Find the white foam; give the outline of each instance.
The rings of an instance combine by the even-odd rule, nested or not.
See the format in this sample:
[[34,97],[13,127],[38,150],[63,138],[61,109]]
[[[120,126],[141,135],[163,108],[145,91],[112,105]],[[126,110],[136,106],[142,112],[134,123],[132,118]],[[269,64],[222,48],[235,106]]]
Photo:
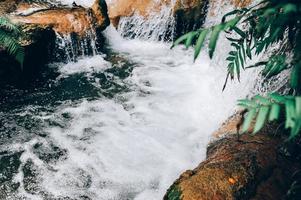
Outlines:
[[[92,101],[86,101],[74,106],[67,104],[59,109],[52,117],[55,118],[63,113],[67,113],[73,117],[67,128],[51,128],[47,129],[56,144],[68,150],[68,158],[58,162],[55,166],[55,171],[43,171],[43,187],[52,194],[75,197],[85,194],[96,200],[120,199],[153,200],[161,199],[168,188],[181,172],[195,167],[205,156],[206,148],[212,132],[218,128],[219,124],[233,112],[237,98],[244,97],[252,89],[252,83],[246,73],[240,85],[230,85],[226,92],[221,92],[225,74],[223,68],[211,66],[211,62],[204,53],[196,63],[192,63],[191,50],[185,51],[180,47],[170,51],[170,44],[140,41],[139,40],[131,41],[116,38],[110,42],[113,48],[139,64],[134,70],[131,76],[126,80],[132,91],[118,96],[114,99],[103,99]],[[85,72],[90,73],[85,68],[74,65],[74,69],[64,66],[64,73]],[[84,187],[90,176],[91,182],[89,188]],[[88,61],[97,65],[97,59]]]
[[[170,51],[171,44],[153,41],[129,40],[122,39],[111,26],[105,33],[113,50],[137,64],[132,73],[124,82],[130,88],[129,92],[119,94],[114,99],[104,98],[91,101],[83,100],[79,103],[74,105],[67,102],[58,108],[56,112],[47,118],[58,120],[63,113],[68,113],[71,118],[65,128],[49,127],[45,130],[56,145],[67,150],[68,154],[66,160],[60,160],[52,166],[55,170],[48,170],[44,163],[34,162],[41,168],[42,188],[56,197],[65,196],[77,198],[84,194],[95,200],[120,200],[124,199],[147,200],[156,200],[161,199],[172,182],[185,170],[194,168],[205,158],[206,148],[212,132],[234,111],[237,99],[245,97],[253,89],[255,72],[251,70],[243,73],[241,84],[229,84],[227,90],[222,93],[222,87],[225,79],[226,69],[224,58],[230,45],[223,40],[219,44],[216,59],[212,61],[207,57],[207,52],[203,52],[198,60],[194,64],[192,58],[192,49],[185,51],[182,46]],[[63,77],[76,73],[84,73],[89,77],[94,70],[100,72],[110,66],[101,56],[95,56],[76,63],[70,63],[59,69]]]
[[59,67],[60,76],[59,78],[65,77],[76,73],[85,73],[88,75],[89,73],[89,75],[93,73],[101,72],[106,69],[112,66],[111,65],[109,62],[105,61],[103,55],[98,55],[96,56],[90,57],[86,57],[81,59],[76,62],[69,62],[69,63],[64,65],[64,64]]

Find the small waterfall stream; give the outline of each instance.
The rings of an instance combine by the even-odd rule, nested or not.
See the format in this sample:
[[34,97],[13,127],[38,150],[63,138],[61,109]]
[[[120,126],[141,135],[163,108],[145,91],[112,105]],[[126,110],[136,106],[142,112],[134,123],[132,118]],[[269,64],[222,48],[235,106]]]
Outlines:
[[[172,26],[173,20],[169,14],[170,8],[164,7],[156,17],[145,20],[137,16],[121,19],[119,31],[109,26],[105,32],[107,43],[103,52],[95,52],[89,56],[83,51],[80,58],[74,59],[75,52],[68,53],[68,64],[54,63],[43,74],[43,81],[36,83],[34,87],[23,90],[6,91],[9,97],[1,101],[0,124],[1,139],[0,148],[0,166],[1,176],[0,199],[57,200],[61,199],[92,200],[158,200],[162,198],[166,190],[183,171],[194,168],[205,157],[206,149],[212,133],[235,109],[236,100],[249,94],[253,87],[255,71],[244,72],[241,84],[230,84],[225,93],[221,92],[225,77],[225,65],[222,61],[227,52],[223,51],[229,46],[224,40],[220,43],[216,57],[212,62],[205,51],[194,64],[192,48],[186,51],[181,47],[170,50],[171,43],[158,41],[168,33],[167,27]],[[68,38],[61,37],[61,45],[67,47]],[[134,23],[142,30],[124,28]],[[132,40],[121,37],[129,35],[130,29]],[[212,18],[208,18],[207,24],[212,22]],[[90,2],[83,1],[86,6]]]
[[98,54],[97,45],[97,37],[95,31],[92,26],[90,30],[85,35],[80,38],[77,36],[72,34],[64,35],[56,33],[56,48],[55,53],[58,60],[63,60],[67,62],[74,62],[78,60],[78,58],[81,58],[87,56],[95,56]]
[[144,40],[153,41],[170,40],[174,34],[175,20],[172,15],[172,11],[171,6],[163,5],[159,12],[151,12],[148,17],[148,18],[152,20],[147,20],[142,16],[137,13],[130,17],[125,17],[121,19],[119,23],[118,30],[123,37],[134,38],[139,38]]

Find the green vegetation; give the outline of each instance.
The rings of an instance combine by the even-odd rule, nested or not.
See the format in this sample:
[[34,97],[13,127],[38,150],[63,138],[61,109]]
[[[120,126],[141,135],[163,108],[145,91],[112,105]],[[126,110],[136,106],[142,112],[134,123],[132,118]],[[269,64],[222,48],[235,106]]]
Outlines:
[[3,17],[0,17],[0,49],[1,47],[3,48],[20,63],[21,67],[23,65],[24,57],[24,51],[23,47],[19,44],[18,40],[21,34],[19,27],[10,22],[7,18]]
[[166,197],[167,200],[180,200],[181,198],[181,192],[179,188],[177,187],[179,186],[175,186],[173,185],[168,191]]
[[[225,89],[229,77],[232,81],[235,77],[240,80],[241,71],[250,68],[259,67],[263,68],[261,73],[267,80],[275,76],[286,70],[290,70],[289,85],[291,89],[290,94],[269,94],[265,97],[258,95],[250,99],[239,100],[239,105],[247,109],[248,112],[245,118],[242,131],[246,132],[255,118],[254,134],[261,130],[266,122],[276,120],[284,122],[286,128],[291,130],[290,139],[294,138],[300,133],[301,125],[301,87],[301,0],[265,0],[250,8],[245,8],[234,10],[224,16],[221,23],[212,27],[206,29],[202,29],[185,34],[175,41],[173,46],[184,43],[186,47],[194,46],[195,52],[194,58],[197,58],[208,37],[209,43],[209,57],[213,57],[219,36],[223,31],[234,49],[229,52],[227,59],[228,63],[227,69],[228,72],[223,90]],[[247,60],[251,60],[255,56],[268,51],[270,55],[268,59],[251,66],[246,66]],[[272,47],[277,44],[277,49]]]

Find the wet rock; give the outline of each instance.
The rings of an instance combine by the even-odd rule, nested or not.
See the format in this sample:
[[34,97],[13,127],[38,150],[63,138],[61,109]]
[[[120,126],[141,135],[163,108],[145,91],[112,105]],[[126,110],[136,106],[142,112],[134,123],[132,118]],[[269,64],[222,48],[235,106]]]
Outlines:
[[195,30],[196,30],[202,26],[206,17],[207,12],[208,0],[177,0],[174,7],[174,14],[176,23],[175,32],[175,36],[176,38],[190,31]]
[[[214,199],[218,200],[231,199],[268,199],[272,200],[285,198],[290,185],[293,181],[291,177],[300,167],[300,161],[282,155],[279,151],[284,142],[282,137],[272,136],[276,129],[274,126],[269,126],[258,134],[254,136],[247,134],[242,135],[239,139],[233,134],[224,136],[223,138],[211,143],[207,150],[207,159],[199,165],[196,169],[187,171],[181,175],[169,189],[165,195],[164,200],[210,200]],[[224,131],[232,133],[236,133],[236,124],[230,120],[223,125],[224,129],[219,129],[220,132]]]
[[[92,7],[88,9],[83,7],[77,6],[72,7],[60,6],[55,6],[51,4],[32,4],[23,2],[19,4],[14,12],[10,13],[10,17],[12,21],[16,23],[27,24],[35,24],[50,27],[56,32],[60,34],[66,34],[75,33],[79,35],[85,35],[85,33],[93,28],[97,29],[101,31],[105,29],[109,24],[107,13],[107,9],[105,1],[101,0],[97,0]],[[29,13],[29,9],[34,10]]]

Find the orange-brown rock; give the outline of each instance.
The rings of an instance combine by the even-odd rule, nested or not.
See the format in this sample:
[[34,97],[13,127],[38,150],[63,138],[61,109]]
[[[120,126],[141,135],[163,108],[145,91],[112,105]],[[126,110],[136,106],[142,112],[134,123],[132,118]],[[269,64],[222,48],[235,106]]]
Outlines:
[[234,7],[239,8],[245,7],[249,6],[253,1],[254,3],[254,0],[210,0],[211,6],[212,8],[210,13],[209,11],[209,15],[214,16],[218,13],[215,13],[213,8],[218,7],[229,4],[229,3],[233,5]]
[[116,0],[111,2],[108,6],[109,17],[113,25],[116,27],[118,26],[119,20],[122,17],[127,17],[131,16],[135,13],[136,13],[142,16],[146,17],[150,12],[157,11],[162,3],[163,2],[155,2],[152,0]]
[[[278,151],[284,142],[281,137],[272,136],[274,130],[272,126],[264,128],[259,134],[253,136],[246,134],[242,135],[239,140],[233,135],[228,135],[221,139],[210,144],[207,150],[207,159],[199,165],[196,169],[185,172],[180,177],[170,188],[166,194],[163,200],[220,200],[249,199],[268,200],[283,199],[287,192],[292,182],[291,175],[300,169],[300,161],[289,159]],[[236,129],[236,123],[229,121],[229,129],[223,129],[232,131]]]
[[249,5],[254,1],[251,0],[232,0],[232,3],[237,7],[245,7]]
[[90,26],[91,21],[85,9],[81,8],[77,8],[73,9],[65,8],[67,9],[60,9],[50,10],[43,12],[38,12],[29,16],[21,17],[13,17],[13,22],[18,23],[32,24],[47,25],[51,27],[58,33],[64,34],[75,33],[82,35],[88,30],[90,29],[91,25]]
[[[22,15],[18,14],[12,14],[11,17],[12,21],[16,23],[27,24],[35,24],[39,25],[52,27],[57,33],[66,34],[75,33],[79,35],[83,35],[94,26],[96,28],[100,28],[102,31],[108,24],[108,17],[103,9],[97,1],[90,10],[82,7],[75,7],[71,8],[63,7],[57,7],[43,8],[42,6],[37,8],[37,11],[34,11],[30,14],[26,14]],[[33,4],[20,3],[14,13],[20,13],[25,10],[29,8],[33,9],[37,5]]]

